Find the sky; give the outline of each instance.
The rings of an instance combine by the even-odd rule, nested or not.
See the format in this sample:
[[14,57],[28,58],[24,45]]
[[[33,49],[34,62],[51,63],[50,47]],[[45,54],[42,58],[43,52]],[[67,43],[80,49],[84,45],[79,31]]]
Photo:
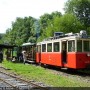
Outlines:
[[17,17],[26,17],[31,16],[38,19],[40,16],[46,14],[44,13],[49,13],[49,14],[55,11],[60,11],[58,12],[64,13],[64,9],[63,11],[64,5],[67,0],[0,0],[0,33],[5,33],[6,31],[6,29],[11,28],[11,26],[12,22],[13,22],[15,21]]

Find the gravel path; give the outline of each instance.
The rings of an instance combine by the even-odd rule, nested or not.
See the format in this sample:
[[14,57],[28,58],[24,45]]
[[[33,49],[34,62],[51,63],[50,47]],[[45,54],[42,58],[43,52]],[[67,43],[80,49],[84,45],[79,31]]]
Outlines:
[[[58,70],[59,69],[50,69],[52,68],[48,69],[51,73],[65,77],[71,79],[75,81],[86,83],[88,83],[90,87],[90,73],[84,73],[84,70],[83,72],[74,70],[72,71],[73,70],[69,71],[71,70],[68,71],[66,68]],[[89,68],[89,70],[90,70],[90,69]]]
[[[83,72],[79,71],[71,70],[71,71],[66,69],[66,68],[61,69],[53,68],[50,67],[45,69],[49,70],[49,72],[53,74],[62,76],[66,78],[68,78],[74,81],[81,83],[88,84],[88,87],[90,87],[90,69],[87,70],[87,72],[89,71],[89,73],[85,73],[84,72],[83,70]],[[6,69],[6,70],[2,68],[0,68],[0,70],[4,70],[6,72],[10,71],[8,70],[10,69]],[[21,76],[16,75],[18,74],[12,73],[15,75],[19,77]],[[42,66],[38,66],[36,67],[40,67]],[[13,72],[8,72],[11,73]],[[37,83],[39,83],[38,81]],[[44,85],[43,83],[42,85]],[[86,69],[85,71],[86,72]],[[33,81],[33,80],[32,79],[32,81]],[[41,82],[40,81],[40,83],[41,83]]]
[[[1,72],[7,73],[8,74],[12,76],[15,76],[18,79],[19,78],[23,79],[21,81],[24,80],[25,83],[28,83],[29,82],[30,85],[32,85],[32,87],[35,87],[35,88],[33,88],[33,90],[38,90],[39,88],[40,90],[50,90],[48,88],[46,89],[46,87],[51,87],[46,85],[41,82],[37,82],[32,80],[25,80],[25,78],[21,77],[21,76],[13,72],[10,72],[10,69],[7,68],[4,68],[4,67],[0,66],[0,71],[2,71],[0,72],[0,78],[2,78],[2,79],[7,79],[8,78],[7,75],[5,75],[2,73]],[[15,85],[18,80],[11,80],[12,78],[10,78],[11,81],[15,82]],[[19,86],[22,85],[22,82],[20,82],[20,85]],[[23,89],[23,90],[29,90],[29,89]],[[39,87],[36,89],[36,87]],[[31,88],[30,90],[32,90]],[[34,85],[36,85],[34,86]],[[23,87],[23,88],[25,88]],[[11,83],[11,82],[10,82]],[[17,84],[18,85],[18,84]],[[28,86],[27,86],[28,87]],[[31,87],[31,86],[30,86]],[[0,89],[1,90],[1,89]],[[21,89],[20,90],[21,90]]]

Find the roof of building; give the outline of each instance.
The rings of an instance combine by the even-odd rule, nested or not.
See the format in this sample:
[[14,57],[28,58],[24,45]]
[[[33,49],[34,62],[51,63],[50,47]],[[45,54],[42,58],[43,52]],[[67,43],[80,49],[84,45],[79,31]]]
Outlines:
[[26,46],[31,45],[32,46],[36,44],[34,43],[29,42],[27,43],[23,43],[22,46]]
[[13,45],[12,45],[0,44],[0,48],[12,48],[17,46]]

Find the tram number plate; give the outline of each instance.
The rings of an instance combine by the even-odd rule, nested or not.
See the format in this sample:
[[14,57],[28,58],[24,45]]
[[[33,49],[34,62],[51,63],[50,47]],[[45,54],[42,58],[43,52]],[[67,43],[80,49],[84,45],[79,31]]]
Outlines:
[[90,56],[90,53],[87,53],[87,56]]

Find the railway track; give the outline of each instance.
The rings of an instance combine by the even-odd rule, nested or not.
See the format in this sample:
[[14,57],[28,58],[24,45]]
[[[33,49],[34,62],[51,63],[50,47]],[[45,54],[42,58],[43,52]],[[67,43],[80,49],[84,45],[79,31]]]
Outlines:
[[0,90],[50,90],[48,88],[40,84],[39,86],[39,83],[36,83],[32,81],[27,81],[23,79],[13,75],[7,73],[2,71],[0,71]]
[[[2,69],[0,69],[0,81],[2,81],[3,83],[5,83],[4,87],[1,88],[6,88],[6,89],[0,89],[0,90],[51,90],[53,88],[49,86],[45,86],[42,83],[38,83],[34,81],[28,81],[21,78],[17,75],[16,74],[10,74],[10,73],[8,73],[8,71],[9,69],[8,68],[0,67],[0,68],[2,68]],[[87,73],[83,71],[83,72],[80,72],[76,70],[73,71],[73,70],[62,69],[60,70],[60,68],[58,69],[58,68],[53,68],[53,67],[46,67],[46,69],[48,69],[51,73],[70,78],[70,79],[75,80],[79,82],[80,81],[81,82],[81,81],[85,83],[90,83],[90,73]],[[1,76],[3,76],[3,74],[7,75],[8,76],[12,77],[10,78],[12,82],[9,82],[9,83],[7,81],[11,81],[8,78],[6,79],[6,77],[4,76],[4,80],[2,80],[3,78]],[[15,82],[13,82],[12,78],[16,79],[14,80]],[[3,71],[4,70],[7,71],[7,73]],[[0,83],[0,87],[2,83]],[[15,84],[12,84],[12,82]],[[7,84],[8,86],[5,86]],[[4,82],[4,81],[6,81]],[[89,70],[90,70],[90,69]],[[42,84],[42,85],[41,84]],[[8,89],[9,88],[9,89]]]

